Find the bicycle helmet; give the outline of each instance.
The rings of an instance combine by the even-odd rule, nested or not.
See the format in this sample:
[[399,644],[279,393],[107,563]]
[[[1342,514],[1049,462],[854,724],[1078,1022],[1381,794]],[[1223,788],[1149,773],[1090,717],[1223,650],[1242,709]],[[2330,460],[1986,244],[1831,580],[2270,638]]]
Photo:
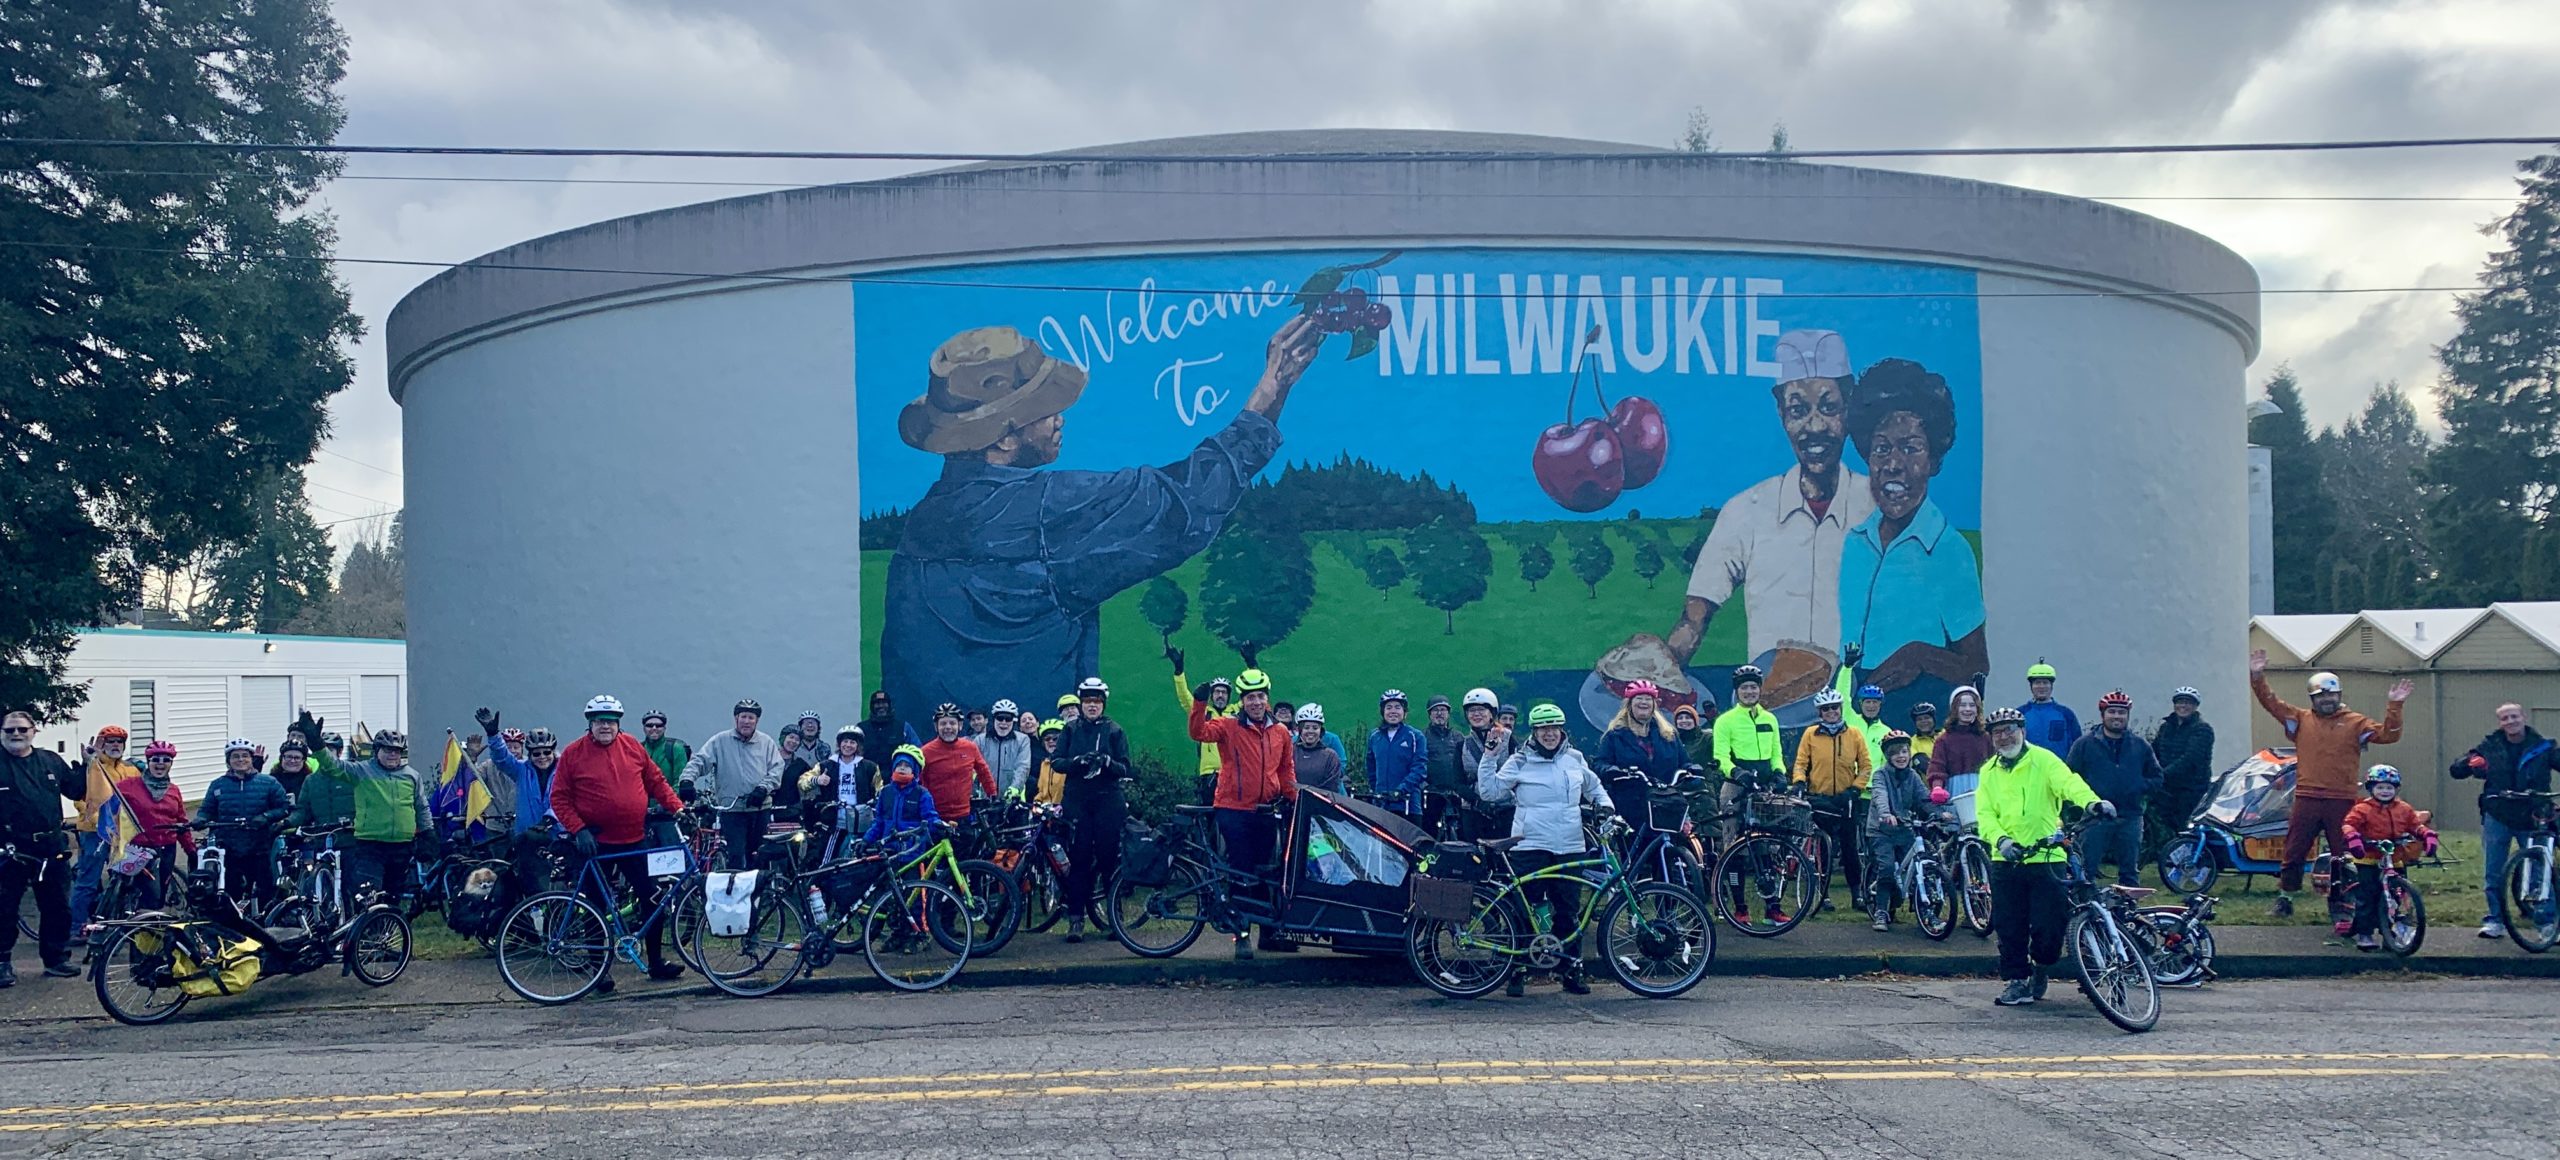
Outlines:
[[655,710],[644,712],[640,719],[644,726],[654,723],[661,727],[665,727],[669,720],[663,711]]
[[1515,705],[1506,703],[1497,707],[1497,716],[1507,716],[1518,717],[1519,711]]
[[1062,734],[1066,726],[1064,721],[1054,719],[1041,723],[1037,730],[1038,735]]
[[1913,735],[1898,729],[1891,729],[1884,734],[1879,743],[1880,748],[1889,749],[1897,745],[1907,748],[1913,744]]
[[[1076,697],[1093,696],[1107,697],[1109,693],[1109,686],[1100,677],[1088,677],[1080,681],[1077,688]],[[1062,698],[1062,705],[1066,703]]]
[[864,733],[858,725],[852,724],[846,724],[838,728],[834,734],[834,739],[839,740],[850,737],[858,741],[864,739]]
[[1210,679],[1206,684],[1211,690],[1224,689],[1232,690],[1234,686],[1230,679],[1222,676],[1218,676]]
[[2027,680],[2053,680],[2058,679],[2058,671],[2041,656],[2038,661],[2029,667],[2026,674]]
[[1320,704],[1311,702],[1298,708],[1294,718],[1297,723],[1316,723],[1321,725],[1325,720],[1324,710]]
[[226,760],[232,752],[255,752],[258,747],[248,739],[235,737],[228,740],[224,747],[224,753]]
[[537,750],[549,750],[557,748],[557,737],[550,729],[537,727],[523,735],[529,752]]
[[1381,692],[1379,702],[1382,706],[1388,703],[1396,703],[1403,704],[1408,703],[1406,694],[1402,690],[1391,688]]
[[741,713],[752,714],[760,718],[763,711],[759,702],[751,698],[741,698],[733,707],[733,716]]
[[279,758],[288,753],[297,753],[307,756],[309,751],[307,743],[297,735],[287,737],[279,746],[277,752]]
[[2377,784],[2388,784],[2396,787],[2402,785],[2402,775],[2396,767],[2388,764],[2376,764],[2367,771],[2363,779],[2363,784],[2368,787]]
[[1910,710],[1910,716],[1916,723],[1919,718],[1926,717],[1934,719],[1938,714],[1937,708],[1932,702],[1922,701],[1914,704]]
[[325,735],[323,741],[324,748],[333,753],[341,752],[346,744],[343,735],[332,732]]
[[624,706],[617,698],[609,694],[600,694],[587,701],[583,713],[588,719],[607,718],[618,720],[624,713]]
[[1498,696],[1488,688],[1478,687],[1468,691],[1462,699],[1462,706],[1469,708],[1481,706],[1491,709],[1498,707]]
[[100,729],[97,736],[100,741],[121,741],[130,739],[127,730],[120,726],[109,725]]
[[795,719],[795,723],[800,722],[823,722],[822,715],[815,711],[804,711]]
[[405,735],[397,730],[384,729],[375,731],[370,742],[374,750],[393,749],[406,753],[408,746]]
[[901,745],[892,753],[891,764],[893,768],[900,763],[905,763],[915,768],[920,774],[923,766],[923,754],[920,746],[910,745]]
[[1272,685],[1267,673],[1257,668],[1247,668],[1238,675],[1234,687],[1239,696],[1259,691],[1267,693]]
[[2307,691],[2313,694],[2328,693],[2336,693],[2340,691],[2340,680],[2335,673],[2326,671],[2313,674],[2307,679]]
[[1755,665],[1746,664],[1737,667],[1733,671],[1731,683],[1737,687],[1744,684],[1758,685],[1764,683],[1765,675],[1762,669]]
[[146,761],[165,758],[173,761],[179,752],[175,743],[164,740],[154,740],[147,745],[145,752]]
[[502,731],[500,737],[503,742],[521,745],[525,743],[527,738],[526,732],[520,728],[508,727]]
[[990,718],[997,718],[1020,717],[1020,710],[1016,703],[1008,699],[1000,699],[994,703],[990,710]]
[[2200,691],[2193,687],[2182,686],[2174,690],[2170,699],[2172,703],[2183,700],[2193,704],[2200,704],[2201,698]]
[[965,717],[964,711],[955,703],[945,702],[938,705],[933,712],[933,718],[937,723],[944,718],[961,719]]
[[2102,695],[2098,701],[2098,707],[2102,710],[2112,707],[2121,707],[2129,710],[2133,702],[2127,693],[2120,689],[2110,691]]
[[1838,708],[1843,705],[1844,699],[1836,689],[1824,689],[1817,692],[1813,698],[1813,704],[1817,710],[1828,708]]
[[1552,703],[1542,702],[1529,709],[1527,716],[1527,722],[1531,729],[1547,726],[1563,727],[1566,723],[1565,711]]
[[1639,696],[1651,696],[1659,699],[1661,692],[1660,687],[1655,682],[1639,678],[1628,682],[1623,686],[1622,697],[1629,699]]
[[2024,727],[2024,716],[2017,708],[2006,706],[2001,706],[1990,711],[1985,718],[1985,731],[1996,730],[2003,727]]
[[1884,692],[1879,686],[1872,684],[1863,684],[1856,689],[1856,696],[1860,701],[1875,700],[1883,700]]

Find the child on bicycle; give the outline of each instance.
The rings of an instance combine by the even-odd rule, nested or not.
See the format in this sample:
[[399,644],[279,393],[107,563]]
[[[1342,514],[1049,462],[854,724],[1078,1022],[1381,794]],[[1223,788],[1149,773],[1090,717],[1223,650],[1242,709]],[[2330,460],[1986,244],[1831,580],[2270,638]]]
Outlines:
[[1888,931],[1899,885],[1897,871],[1903,857],[1918,842],[1917,823],[1944,810],[1932,800],[1931,792],[1915,767],[1914,738],[1901,730],[1889,730],[1879,741],[1887,764],[1874,774],[1870,787],[1871,795],[1863,829],[1869,870],[1871,927],[1876,931]]
[[[2421,821],[2417,810],[2398,796],[2403,777],[2394,766],[2378,763],[2369,769],[2362,782],[2368,796],[2351,807],[2342,826],[2347,852],[2357,863],[2352,932],[2357,949],[2372,952],[2379,944],[2376,936],[2381,908],[2382,879],[2377,855],[2370,844],[2383,841],[2405,843],[2413,839],[2422,841],[2424,854],[2433,856],[2438,846],[2438,835]],[[2395,851],[2395,862],[2415,860],[2402,857]]]
[[874,801],[874,817],[863,837],[866,842],[887,844],[892,862],[911,858],[931,843],[942,823],[931,794],[920,781],[925,760],[920,746],[901,745],[892,757],[887,785],[881,788]]

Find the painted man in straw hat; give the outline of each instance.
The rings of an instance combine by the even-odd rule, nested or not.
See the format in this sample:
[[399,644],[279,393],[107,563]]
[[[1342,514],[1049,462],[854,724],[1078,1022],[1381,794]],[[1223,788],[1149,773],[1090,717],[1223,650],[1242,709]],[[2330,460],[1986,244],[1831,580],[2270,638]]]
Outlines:
[[886,685],[899,705],[984,704],[1024,689],[1067,689],[1099,670],[1099,607],[1111,596],[1163,573],[1205,548],[1282,442],[1276,420],[1324,336],[1310,320],[1299,316],[1282,327],[1269,343],[1265,370],[1241,412],[1178,463],[1104,471],[1044,470],[1062,450],[1064,414],[1087,385],[1084,369],[1052,357],[1015,328],[983,327],[956,334],[933,353],[926,393],[901,410],[899,436],[912,447],[945,457],[941,476],[909,512],[887,575],[882,657]]

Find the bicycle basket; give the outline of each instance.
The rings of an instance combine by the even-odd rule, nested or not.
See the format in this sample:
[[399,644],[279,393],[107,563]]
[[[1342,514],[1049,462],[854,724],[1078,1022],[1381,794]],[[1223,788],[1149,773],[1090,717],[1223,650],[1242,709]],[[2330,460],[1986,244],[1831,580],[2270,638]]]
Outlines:
[[1471,882],[1425,875],[1412,878],[1412,910],[1418,918],[1447,922],[1464,922],[1473,914],[1474,886]]
[[1787,795],[1761,793],[1752,795],[1746,803],[1746,824],[1761,829],[1807,832],[1812,829],[1811,805],[1802,799]]
[[1434,850],[1428,873],[1441,879],[1472,883],[1484,880],[1489,870],[1490,860],[1481,847],[1471,842],[1449,842],[1441,844]]
[[1655,831],[1678,832],[1689,819],[1690,803],[1688,797],[1674,790],[1656,788],[1648,791],[1647,800],[1650,827]]

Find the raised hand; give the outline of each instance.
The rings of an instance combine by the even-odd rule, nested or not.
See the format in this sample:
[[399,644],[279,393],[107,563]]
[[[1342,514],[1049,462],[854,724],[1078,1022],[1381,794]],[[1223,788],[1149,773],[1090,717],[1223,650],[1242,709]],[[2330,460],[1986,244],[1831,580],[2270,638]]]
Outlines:
[[2407,701],[2414,692],[2414,684],[2411,680],[2404,678],[2395,683],[2388,692],[2388,700],[2393,703],[2402,703]]
[[2251,652],[2249,660],[2249,670],[2252,676],[2262,676],[2268,668],[2268,655],[2264,649],[2258,649]]

